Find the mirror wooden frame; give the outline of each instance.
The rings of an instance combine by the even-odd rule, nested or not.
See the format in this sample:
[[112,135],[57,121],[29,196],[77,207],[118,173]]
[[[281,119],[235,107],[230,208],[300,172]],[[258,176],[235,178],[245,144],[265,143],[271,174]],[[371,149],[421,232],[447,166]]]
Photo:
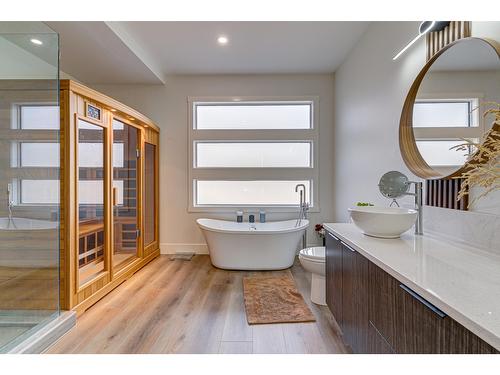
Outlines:
[[[417,147],[413,131],[413,108],[420,86],[428,71],[436,60],[449,49],[456,45],[465,41],[475,40],[479,40],[489,45],[497,54],[500,60],[500,44],[493,40],[483,38],[471,37],[459,39],[445,46],[433,55],[427,62],[419,73],[411,86],[404,103],[401,116],[399,130],[399,141],[400,151],[404,161],[408,168],[417,176],[426,179],[446,179],[459,177],[472,167],[467,161],[461,168],[449,175],[443,175],[431,167],[425,160],[420,153]],[[494,128],[499,131],[500,126],[495,123]]]

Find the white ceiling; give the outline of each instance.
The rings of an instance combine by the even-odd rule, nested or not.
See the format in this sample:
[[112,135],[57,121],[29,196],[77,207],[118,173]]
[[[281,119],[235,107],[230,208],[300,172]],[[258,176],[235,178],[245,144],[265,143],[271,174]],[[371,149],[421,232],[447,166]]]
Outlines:
[[[61,70],[87,83],[140,83],[159,84],[167,82],[169,75],[194,74],[274,74],[297,73],[329,73],[335,71],[367,28],[369,22],[47,22],[49,26],[59,33],[61,38]],[[229,37],[229,43],[225,46],[219,46],[216,40],[220,34]]]

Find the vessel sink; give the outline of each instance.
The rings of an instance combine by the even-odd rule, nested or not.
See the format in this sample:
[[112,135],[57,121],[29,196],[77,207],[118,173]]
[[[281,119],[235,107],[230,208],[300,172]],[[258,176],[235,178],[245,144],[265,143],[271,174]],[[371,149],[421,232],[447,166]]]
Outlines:
[[417,211],[413,209],[370,206],[348,208],[353,222],[365,235],[382,238],[399,238],[401,234],[407,231],[414,225],[417,218]]

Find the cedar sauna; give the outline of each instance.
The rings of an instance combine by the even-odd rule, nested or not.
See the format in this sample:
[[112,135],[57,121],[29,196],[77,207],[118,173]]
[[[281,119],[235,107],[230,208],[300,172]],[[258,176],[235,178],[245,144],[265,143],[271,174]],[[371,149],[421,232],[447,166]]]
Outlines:
[[147,117],[111,98],[71,80],[61,80],[60,87],[61,150],[60,155],[61,166],[60,297],[61,309],[81,311],[85,310],[150,261],[159,255],[158,226],[158,202],[159,198],[158,177],[159,128]]

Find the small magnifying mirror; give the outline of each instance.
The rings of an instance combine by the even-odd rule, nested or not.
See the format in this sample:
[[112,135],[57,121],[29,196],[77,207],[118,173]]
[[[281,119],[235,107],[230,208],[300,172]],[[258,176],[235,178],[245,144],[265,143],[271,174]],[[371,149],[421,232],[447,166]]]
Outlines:
[[395,200],[408,194],[410,188],[410,184],[407,176],[397,171],[391,171],[384,174],[381,178],[378,185],[380,193],[387,198],[392,199],[395,204],[399,206]]
[[[399,207],[396,199],[408,195],[414,196],[415,200],[415,208],[418,212],[418,215],[415,227],[415,234],[422,234],[422,182],[409,181],[408,177],[399,171],[391,171],[384,174],[381,178],[378,185],[380,193],[387,198],[392,199],[391,205],[395,204]],[[410,192],[410,185],[414,185],[414,192]]]

